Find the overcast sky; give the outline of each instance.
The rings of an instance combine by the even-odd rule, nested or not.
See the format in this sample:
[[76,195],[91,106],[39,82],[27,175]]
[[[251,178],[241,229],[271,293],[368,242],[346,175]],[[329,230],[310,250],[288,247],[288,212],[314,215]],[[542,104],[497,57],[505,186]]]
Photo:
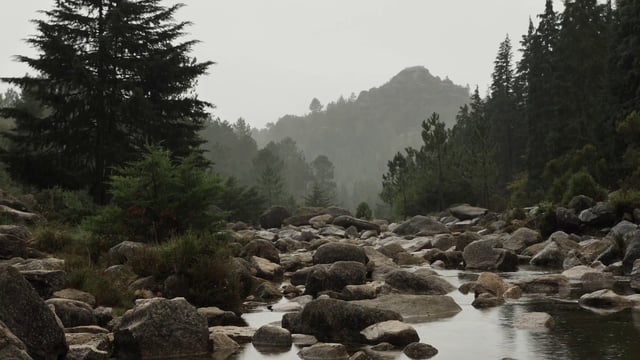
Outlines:
[[[178,19],[193,21],[189,36],[202,41],[193,52],[199,60],[211,60],[217,63],[206,77],[200,79],[198,89],[201,98],[215,104],[214,116],[233,121],[242,116],[255,127],[262,127],[286,114],[305,114],[312,97],[318,97],[323,104],[349,94],[381,85],[404,68],[422,64],[435,75],[448,78],[461,85],[480,86],[482,93],[486,89],[499,43],[509,34],[515,47],[527,29],[528,19],[543,11],[545,0],[262,0],[182,0],[187,6],[178,13]],[[36,10],[50,8],[54,0],[5,0],[0,15],[0,76],[18,76],[30,71],[24,65],[13,61],[12,54],[34,54],[22,40],[34,33],[34,26],[28,20],[37,16]],[[175,0],[166,0],[165,4],[174,4]],[[557,1],[557,9],[561,8],[561,1]],[[0,90],[7,87],[0,83]]]

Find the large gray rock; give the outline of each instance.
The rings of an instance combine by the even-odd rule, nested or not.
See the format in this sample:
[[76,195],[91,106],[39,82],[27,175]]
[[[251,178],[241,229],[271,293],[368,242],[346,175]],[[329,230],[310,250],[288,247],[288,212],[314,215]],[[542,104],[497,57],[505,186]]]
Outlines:
[[291,347],[292,343],[292,339],[291,334],[288,330],[277,326],[269,325],[264,325],[257,330],[254,334],[252,338],[252,345],[259,347],[282,347],[287,348]]
[[297,355],[304,360],[345,360],[349,359],[349,355],[347,351],[345,346],[339,343],[321,343],[310,346],[303,348]]
[[92,308],[89,304],[80,301],[60,298],[52,298],[45,301],[46,304],[54,309],[55,313],[62,322],[65,328],[90,325],[97,325],[97,321]]
[[627,247],[624,241],[626,235],[638,230],[638,225],[635,224],[626,220],[623,220],[615,225],[609,232],[607,236],[615,240],[618,245],[622,248]]
[[530,260],[530,265],[552,267],[557,268],[561,268],[563,264],[566,254],[562,252],[559,246],[556,242],[551,241],[537,254]]
[[558,207],[555,212],[556,222],[556,227],[561,230],[569,232],[580,232],[581,222],[575,210],[562,207]]
[[396,227],[393,231],[394,233],[402,236],[411,235],[420,235],[427,236],[445,233],[450,233],[449,229],[443,224],[437,221],[435,218],[418,215],[408,220]]
[[141,358],[160,359],[181,356],[200,356],[208,353],[209,333],[205,317],[197,312],[195,307],[191,305],[183,298],[167,299],[159,298],[144,300],[138,300],[134,308],[125,313],[118,328],[114,332],[115,356],[120,359],[137,359]]
[[280,261],[279,252],[273,243],[269,241],[262,239],[256,239],[249,242],[243,249],[240,256],[248,259],[253,256],[257,256],[268,260],[279,265]]
[[331,264],[338,261],[355,261],[363,264],[367,264],[368,258],[363,248],[352,244],[337,242],[330,242],[319,247],[313,255],[313,264]]
[[256,276],[260,278],[272,281],[278,281],[282,280],[284,272],[283,268],[278,264],[272,262],[267,259],[260,257],[256,256],[252,256],[250,260],[251,266],[252,264],[256,271]]
[[27,248],[25,239],[16,236],[11,234],[4,234],[0,233],[0,259],[10,259],[16,257],[27,257]]
[[423,343],[416,343],[418,342],[407,345],[402,352],[408,357],[412,359],[428,359],[438,354],[438,350],[431,345]]
[[463,204],[449,209],[449,213],[453,216],[461,220],[466,220],[473,219],[482,216],[488,213],[488,209],[477,207],[471,206],[467,204]]
[[401,293],[421,295],[444,295],[456,289],[455,287],[443,279],[438,276],[432,275],[421,275],[402,270],[398,270],[388,274],[385,280],[386,284],[390,286],[397,291]]
[[358,231],[365,231],[370,230],[375,231],[379,233],[380,231],[380,226],[377,224],[366,220],[355,218],[351,216],[345,215],[336,217],[333,221],[333,224],[344,228],[348,228],[352,226],[356,227]]
[[14,335],[4,323],[0,320],[0,359],[15,360],[32,360],[32,358],[28,355],[26,347],[22,341]]
[[91,294],[80,290],[68,288],[57,291],[53,293],[53,297],[56,298],[75,300],[83,302],[91,306],[91,307],[95,307],[96,303],[96,298]]
[[353,261],[339,261],[329,265],[320,265],[313,267],[307,277],[305,285],[305,294],[316,296],[319,292],[327,290],[340,291],[347,285],[358,285],[366,283],[367,268],[362,263]]
[[630,308],[634,306],[634,302],[626,297],[617,294],[611,290],[605,289],[582,295],[578,302],[584,308],[596,311],[614,312],[621,311],[627,308]]
[[541,236],[539,232],[525,227],[517,229],[511,236],[503,241],[503,248],[512,251],[517,254],[519,254],[526,248],[534,244],[541,242],[542,240]]
[[351,303],[383,310],[389,310],[400,314],[407,322],[418,322],[450,317],[455,315],[463,309],[449,296],[443,295],[415,295],[393,294],[391,295],[384,295],[375,299],[367,300],[352,301]]
[[116,245],[109,249],[108,254],[112,264],[124,264],[135,256],[147,246],[144,243],[128,241],[124,241]]
[[246,321],[241,317],[230,311],[226,311],[218,308],[219,307],[207,307],[203,308],[198,308],[196,311],[205,317],[207,321],[207,325],[210,327],[217,326],[247,326]]
[[11,267],[0,267],[0,315],[0,319],[12,333],[24,343],[30,356],[36,359],[52,360],[63,359],[68,350],[63,330],[57,323],[54,315],[45,303],[30,285],[20,274],[17,270]]
[[601,202],[588,209],[583,210],[579,215],[580,221],[590,226],[595,227],[606,227],[613,226],[615,222],[616,218],[615,214],[609,209],[606,203]]
[[518,267],[518,256],[511,251],[495,247],[500,245],[497,239],[484,239],[472,242],[464,248],[463,257],[467,269],[501,271],[505,272],[512,271],[517,271]]
[[364,336],[368,343],[377,344],[384,342],[401,347],[420,340],[416,330],[411,326],[398,320],[390,320],[371,325],[360,332]]
[[285,208],[280,206],[274,206],[267,210],[261,214],[259,219],[261,227],[265,229],[276,228],[280,228],[282,225],[284,220],[290,217],[291,213]]
[[301,333],[314,335],[317,339],[324,342],[360,343],[364,340],[360,332],[361,330],[373,324],[389,320],[402,320],[402,318],[398,313],[388,310],[383,310],[367,307],[344,301],[332,299],[319,299],[308,303],[300,314],[300,326]]
[[61,270],[30,270],[28,271],[20,271],[21,275],[29,282],[42,298],[48,299],[56,291],[66,288],[67,278],[66,273]]

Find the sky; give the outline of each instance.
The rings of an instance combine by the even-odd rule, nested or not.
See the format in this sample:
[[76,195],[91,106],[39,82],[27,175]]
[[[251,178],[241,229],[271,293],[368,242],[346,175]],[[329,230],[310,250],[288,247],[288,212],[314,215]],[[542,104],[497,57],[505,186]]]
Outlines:
[[[544,10],[544,0],[252,0],[181,0],[186,6],[179,11],[176,18],[193,22],[186,39],[201,40],[192,53],[199,61],[210,60],[216,62],[207,75],[199,79],[197,90],[200,98],[215,104],[212,115],[233,122],[241,116],[253,126],[260,128],[286,114],[306,114],[312,98],[316,97],[325,104],[338,98],[382,85],[404,68],[419,65],[425,66],[434,75],[448,78],[460,85],[479,86],[482,93],[487,89],[499,43],[509,34],[515,49],[528,26],[528,20]],[[34,55],[35,51],[24,44],[24,39],[35,33],[35,26],[28,21],[38,16],[37,11],[53,6],[54,0],[5,0],[0,15],[0,76],[20,76],[30,71],[28,67],[13,60],[13,55]],[[163,4],[170,5],[179,1],[165,0]],[[561,9],[561,1],[555,1],[557,10]],[[0,90],[6,90],[6,84],[0,84]]]

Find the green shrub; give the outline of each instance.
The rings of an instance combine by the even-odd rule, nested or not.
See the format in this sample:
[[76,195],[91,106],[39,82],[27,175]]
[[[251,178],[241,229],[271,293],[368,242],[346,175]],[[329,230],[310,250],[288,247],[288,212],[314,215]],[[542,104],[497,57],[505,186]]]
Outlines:
[[32,245],[37,249],[49,253],[57,253],[63,251],[69,251],[71,247],[76,243],[71,229],[60,226],[48,225],[36,229],[33,234]]
[[609,198],[608,205],[610,209],[620,217],[626,213],[632,213],[634,209],[640,209],[640,190],[624,189],[616,192]]
[[543,202],[538,205],[538,210],[535,216],[535,224],[538,229],[543,237],[544,239],[551,234],[556,230],[557,226],[556,221],[555,208],[552,203],[547,202]]
[[191,229],[198,231],[217,228],[226,214],[213,206],[216,198],[223,190],[222,179],[207,173],[201,169],[199,159],[195,154],[173,164],[169,152],[153,146],[139,161],[132,162],[123,168],[117,170],[115,175],[110,178],[111,205],[106,207],[97,215],[84,222],[85,227],[95,234],[110,235],[116,234],[144,242],[161,242],[175,235],[179,235]]
[[356,217],[359,218],[369,220],[372,218],[372,212],[367,202],[361,202],[358,206],[356,212]]
[[606,191],[599,186],[593,178],[586,170],[582,169],[581,171],[575,173],[570,176],[566,190],[562,196],[562,203],[566,205],[570,202],[572,198],[578,195],[585,195],[597,200],[603,200],[606,196]]

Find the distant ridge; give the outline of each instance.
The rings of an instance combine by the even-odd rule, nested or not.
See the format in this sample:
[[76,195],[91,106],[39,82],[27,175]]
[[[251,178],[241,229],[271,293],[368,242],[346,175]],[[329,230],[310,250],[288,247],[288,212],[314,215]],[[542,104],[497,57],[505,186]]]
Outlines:
[[308,160],[313,160],[317,155],[324,154],[334,163],[338,188],[343,190],[342,199],[348,207],[355,202],[367,200],[376,203],[382,175],[386,170],[386,164],[396,152],[401,151],[408,146],[419,147],[421,143],[421,122],[434,112],[438,112],[444,122],[451,126],[455,123],[455,117],[460,107],[468,101],[470,89],[455,84],[447,78],[443,79],[432,75],[424,66],[412,66],[404,69],[394,76],[385,84],[360,93],[357,97],[349,99],[341,98],[327,105],[323,111],[300,116],[288,115],[282,117],[273,126],[253,133],[260,146],[289,137],[296,141]]

